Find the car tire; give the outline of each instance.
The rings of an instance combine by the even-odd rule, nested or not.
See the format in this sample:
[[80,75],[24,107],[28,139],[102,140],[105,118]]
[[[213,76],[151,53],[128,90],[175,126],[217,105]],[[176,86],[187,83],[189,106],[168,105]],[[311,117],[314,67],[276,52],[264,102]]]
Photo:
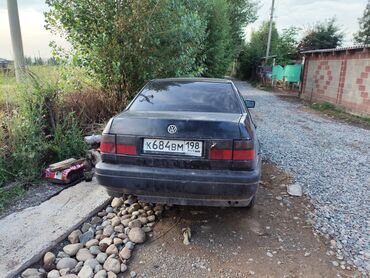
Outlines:
[[252,209],[255,205],[256,201],[256,196],[255,194],[246,208],[248,209]]

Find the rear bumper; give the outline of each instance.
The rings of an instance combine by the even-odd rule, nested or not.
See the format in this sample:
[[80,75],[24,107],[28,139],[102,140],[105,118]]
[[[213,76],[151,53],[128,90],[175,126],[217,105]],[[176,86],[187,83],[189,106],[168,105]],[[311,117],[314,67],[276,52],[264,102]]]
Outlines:
[[169,203],[183,205],[227,206],[247,206],[252,198],[256,194],[261,173],[261,163],[259,162],[257,169],[253,171],[208,170],[181,169],[148,167],[132,165],[123,165],[100,162],[96,166],[96,174],[98,182],[105,187],[111,194],[120,193],[137,195],[141,199],[150,202]]

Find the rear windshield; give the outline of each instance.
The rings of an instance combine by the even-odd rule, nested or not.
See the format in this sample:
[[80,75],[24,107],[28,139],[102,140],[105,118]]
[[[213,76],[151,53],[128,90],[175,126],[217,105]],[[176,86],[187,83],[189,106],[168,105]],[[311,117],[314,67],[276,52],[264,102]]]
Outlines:
[[237,113],[242,113],[235,93],[230,83],[180,81],[182,82],[170,81],[152,81],[146,85],[138,97],[134,101],[129,110],[136,111],[178,111],[201,112]]

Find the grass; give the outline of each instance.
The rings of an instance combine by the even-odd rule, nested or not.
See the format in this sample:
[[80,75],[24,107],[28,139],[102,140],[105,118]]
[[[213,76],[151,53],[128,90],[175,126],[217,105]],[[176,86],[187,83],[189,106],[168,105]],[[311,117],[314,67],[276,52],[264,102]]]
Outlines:
[[330,103],[326,102],[322,103],[313,103],[309,105],[312,108],[316,110],[324,113],[334,117],[338,119],[344,120],[352,123],[356,123],[364,125],[370,128],[370,117],[363,117],[350,114],[343,110]]
[[14,200],[19,198],[25,195],[26,191],[23,187],[22,185],[14,185],[16,186],[8,187],[3,187],[5,188],[0,187],[0,212],[2,211],[10,205]]
[[[23,82],[17,83],[13,70],[8,74],[0,74],[0,211],[4,210],[16,200],[25,195],[26,191],[22,185],[26,182],[34,185],[38,180],[42,168],[49,163],[69,157],[79,156],[85,152],[82,129],[77,125],[78,120],[72,113],[63,110],[64,108],[48,110],[48,101],[52,102],[49,107],[57,107],[64,94],[72,93],[91,86],[92,82],[88,74],[77,68],[62,66],[39,65],[27,67],[27,76],[33,78],[25,78]],[[46,116],[49,111],[60,114],[53,114],[54,128]],[[45,135],[51,136],[47,140]]]

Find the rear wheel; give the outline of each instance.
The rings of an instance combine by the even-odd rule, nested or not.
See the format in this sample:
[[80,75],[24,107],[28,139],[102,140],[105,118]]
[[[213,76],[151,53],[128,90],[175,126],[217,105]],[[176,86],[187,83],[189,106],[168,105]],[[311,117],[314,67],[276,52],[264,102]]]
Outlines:
[[255,206],[256,200],[256,195],[254,195],[247,207],[247,209],[251,209]]

